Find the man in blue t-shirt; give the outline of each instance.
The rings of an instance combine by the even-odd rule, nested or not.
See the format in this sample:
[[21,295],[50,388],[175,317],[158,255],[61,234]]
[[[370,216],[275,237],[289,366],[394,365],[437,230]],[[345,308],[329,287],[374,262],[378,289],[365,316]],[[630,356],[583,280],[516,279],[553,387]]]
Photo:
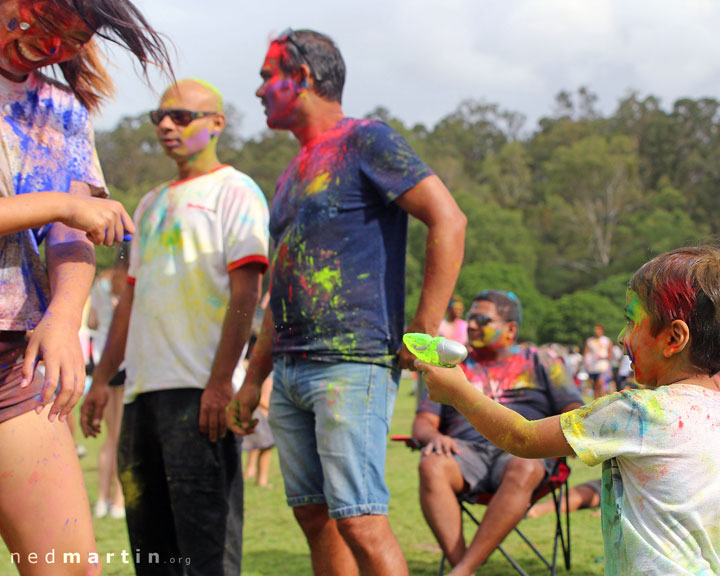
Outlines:
[[[420,465],[420,499],[424,515],[456,574],[473,574],[527,512],[532,494],[554,464],[554,460],[529,460],[511,456],[488,442],[454,407],[432,402],[425,391],[419,402],[413,428],[413,437],[424,445]],[[512,292],[486,290],[477,295],[471,306],[468,327],[469,356],[462,366],[469,381],[487,395],[530,420],[535,420],[574,409],[582,405],[581,397],[560,361],[543,355],[533,348],[517,346],[515,342],[521,319],[521,304]],[[472,502],[479,493],[495,493],[469,547],[463,537],[458,495]]]
[[269,128],[291,131],[302,147],[278,180],[269,223],[275,250],[271,273],[271,301],[244,383],[229,414],[231,427],[244,434],[252,430],[251,417],[264,379],[274,368],[274,383],[269,419],[279,452],[287,499],[309,543],[314,571],[325,574],[407,574],[407,566],[387,519],[389,494],[384,480],[386,444],[401,368],[412,368],[412,356],[402,345],[406,238],[409,213],[427,225],[426,271],[419,307],[407,331],[436,334],[455,284],[463,256],[466,219],[443,184],[395,131],[382,122],[347,118],[340,107],[346,65],[331,38],[309,30],[288,31],[272,42],[261,70],[262,83],[256,94],[263,102]]

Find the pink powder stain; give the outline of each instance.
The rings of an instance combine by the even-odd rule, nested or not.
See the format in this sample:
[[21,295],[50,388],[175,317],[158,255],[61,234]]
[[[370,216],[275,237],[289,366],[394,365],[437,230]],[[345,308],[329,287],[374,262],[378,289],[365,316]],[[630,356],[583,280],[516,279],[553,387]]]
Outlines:
[[14,474],[14,470],[10,470],[5,472],[0,475],[0,479],[6,479],[11,478]]
[[187,131],[184,135],[186,139],[185,144],[187,150],[192,153],[198,152],[206,147],[210,140],[210,129],[204,128],[196,132],[192,131]]
[[28,479],[28,484],[33,485],[37,484],[40,478],[40,474],[36,471],[32,473]]

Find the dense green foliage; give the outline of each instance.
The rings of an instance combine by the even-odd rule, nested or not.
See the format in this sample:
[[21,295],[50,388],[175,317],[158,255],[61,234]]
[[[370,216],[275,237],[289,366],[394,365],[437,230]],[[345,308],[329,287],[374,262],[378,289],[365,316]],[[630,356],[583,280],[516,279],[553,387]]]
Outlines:
[[[712,199],[720,177],[720,102],[711,98],[678,100],[666,111],[654,96],[642,97],[633,92],[619,102],[613,114],[605,117],[596,110],[596,96],[582,88],[575,94],[561,92],[557,97],[555,110],[531,131],[523,131],[524,117],[494,104],[466,101],[432,128],[419,125],[408,127],[381,107],[367,116],[384,120],[400,132],[449,187],[469,220],[463,273],[456,289],[466,303],[482,288],[511,288],[521,297],[526,313],[522,336],[527,339],[581,344],[596,322],[604,323],[611,335],[621,326],[625,284],[637,267],[661,251],[703,239],[718,232],[720,204]],[[115,196],[133,210],[143,193],[174,174],[174,167],[163,155],[147,118],[125,118],[114,130],[98,133],[97,144],[107,180]],[[271,200],[275,181],[299,147],[288,133],[266,132],[245,141],[236,134],[240,119],[238,112],[229,110],[229,126],[220,142],[220,158],[252,176]],[[409,232],[407,277],[408,317],[412,315],[423,278],[425,237],[423,225],[412,221]],[[100,251],[99,265],[107,266],[113,257],[108,251]]]

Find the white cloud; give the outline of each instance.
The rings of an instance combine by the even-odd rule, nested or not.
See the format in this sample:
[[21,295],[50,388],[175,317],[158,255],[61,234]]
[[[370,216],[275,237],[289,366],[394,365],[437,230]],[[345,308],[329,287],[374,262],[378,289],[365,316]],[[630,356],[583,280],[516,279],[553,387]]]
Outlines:
[[[173,40],[178,50],[176,75],[201,77],[214,83],[244,115],[244,133],[249,136],[264,128],[264,117],[254,94],[259,81],[258,72],[270,37],[288,26],[314,28],[332,36],[340,46],[349,68],[344,101],[347,114],[362,115],[381,104],[407,123],[432,124],[455,109],[461,100],[468,98],[493,102],[528,115],[531,129],[539,117],[552,111],[554,95],[562,89],[573,90],[582,84],[599,94],[601,109],[610,112],[629,88],[660,97],[667,107],[680,96],[716,96],[720,74],[720,46],[715,35],[720,23],[720,5],[710,0],[482,0],[307,0],[303,3],[290,0],[207,0],[201,3],[184,0],[136,0],[153,24]],[[116,77],[118,98],[97,121],[99,127],[111,127],[122,114],[135,114],[153,107],[157,98],[132,72],[131,60],[115,49],[113,57],[119,68]],[[167,80],[154,81],[159,92]]]

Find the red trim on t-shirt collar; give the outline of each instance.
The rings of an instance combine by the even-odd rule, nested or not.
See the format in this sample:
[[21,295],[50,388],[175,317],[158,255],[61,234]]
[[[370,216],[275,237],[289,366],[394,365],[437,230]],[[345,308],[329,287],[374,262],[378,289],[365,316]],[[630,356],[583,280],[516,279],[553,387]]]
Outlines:
[[231,166],[227,164],[223,164],[205,173],[170,182],[170,187],[185,183],[196,178],[202,177],[217,171]]

